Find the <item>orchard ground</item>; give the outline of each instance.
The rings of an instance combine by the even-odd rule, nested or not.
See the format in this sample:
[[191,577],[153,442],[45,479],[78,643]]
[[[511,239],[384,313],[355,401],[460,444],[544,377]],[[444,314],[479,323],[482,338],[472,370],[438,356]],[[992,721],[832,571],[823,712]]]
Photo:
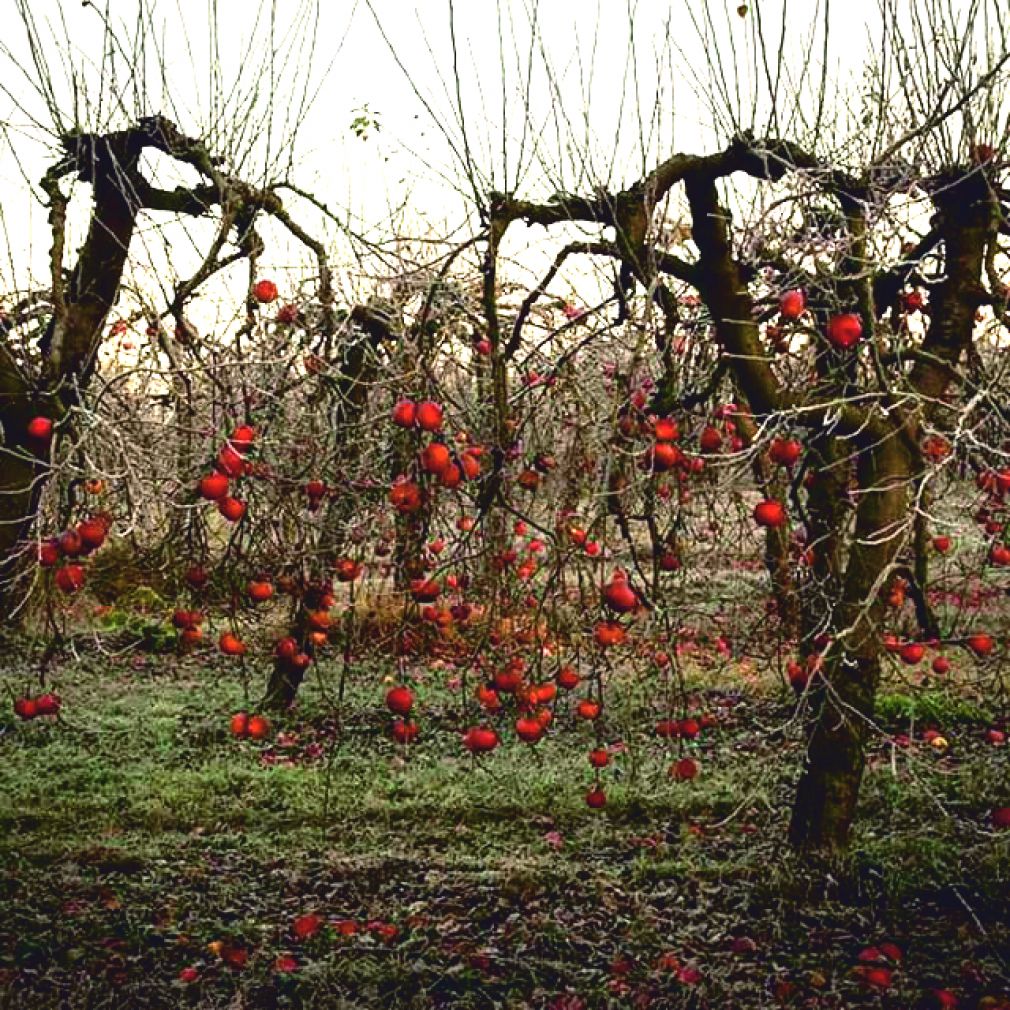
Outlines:
[[[688,667],[693,708],[716,715],[717,724],[689,743],[656,738],[654,713],[640,683],[611,686],[600,736],[629,744],[602,772],[609,803],[599,812],[585,806],[595,730],[573,719],[574,698],[561,703],[553,731],[533,748],[508,735],[496,752],[476,762],[459,744],[458,699],[443,670],[418,671],[419,740],[407,749],[390,741],[383,699],[386,666],[357,672],[338,727],[331,713],[335,660],[310,676],[296,711],[277,721],[267,742],[236,740],[228,733],[229,714],[248,705],[236,665],[205,650],[186,658],[130,650],[117,656],[82,634],[52,672],[65,703],[61,718],[17,722],[7,704],[0,726],[0,1007],[587,1007],[940,1006],[946,989],[965,1007],[996,1007],[1010,992],[1010,831],[993,831],[989,811],[1007,803],[1007,750],[986,742],[986,729],[1005,725],[1006,704],[974,695],[966,659],[948,680],[910,695],[885,684],[878,710],[882,729],[912,738],[905,748],[881,738],[872,755],[851,859],[828,872],[786,851],[786,822],[803,746],[791,695],[776,674],[729,662]],[[42,646],[20,637],[4,647],[13,682],[25,682]],[[667,769],[683,752],[696,756],[701,772],[692,782],[673,781]],[[925,728],[940,729],[950,746],[941,749],[922,740]]]

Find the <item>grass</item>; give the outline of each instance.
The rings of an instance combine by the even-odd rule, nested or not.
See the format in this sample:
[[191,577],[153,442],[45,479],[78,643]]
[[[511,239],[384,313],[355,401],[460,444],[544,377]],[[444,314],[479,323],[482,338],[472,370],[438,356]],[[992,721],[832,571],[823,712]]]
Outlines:
[[[981,734],[993,712],[949,696],[886,694],[880,717],[889,728],[934,721],[951,740],[945,754],[919,743],[903,751],[882,743],[871,758],[853,856],[827,873],[789,854],[784,843],[788,805],[802,750],[794,731],[770,731],[789,722],[789,700],[767,690],[698,693],[699,707],[718,712],[719,725],[689,745],[703,769],[694,783],[673,783],[666,773],[675,750],[647,732],[654,719],[642,691],[625,690],[606,712],[604,734],[629,746],[604,773],[609,805],[597,813],[585,806],[593,731],[561,711],[555,731],[534,748],[508,740],[492,757],[476,763],[461,751],[454,714],[460,701],[432,673],[422,691],[422,738],[407,754],[384,737],[381,671],[366,672],[353,684],[339,734],[316,675],[310,679],[298,710],[279,725],[292,746],[233,740],[226,717],[244,704],[244,685],[230,668],[163,656],[116,662],[87,653],[56,671],[66,710],[60,724],[0,722],[0,1007],[331,1007],[914,1006],[935,986],[949,986],[969,1008],[1008,992],[1010,834],[988,831],[987,811],[1008,800],[1006,751],[986,746]],[[861,948],[889,939],[905,956],[885,992],[866,989],[852,971]],[[316,912],[330,925],[305,941],[290,932],[295,917]],[[350,938],[335,935],[338,920],[355,920],[363,928]],[[289,954],[298,962],[294,971],[276,971],[276,958]],[[177,980],[186,965],[197,968],[197,982]],[[382,938],[377,922],[395,924],[397,936]],[[228,966],[236,951],[248,952],[245,966]]]

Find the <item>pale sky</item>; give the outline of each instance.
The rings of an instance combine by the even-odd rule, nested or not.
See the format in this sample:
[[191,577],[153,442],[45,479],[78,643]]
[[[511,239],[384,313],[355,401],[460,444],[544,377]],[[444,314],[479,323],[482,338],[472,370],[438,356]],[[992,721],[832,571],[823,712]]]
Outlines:
[[[113,76],[102,56],[104,0],[0,0],[5,30],[0,55],[0,123],[6,127],[0,157],[4,235],[0,234],[0,290],[44,281],[49,235],[43,209],[30,191],[52,159],[51,122],[22,24],[22,11],[29,11],[49,63],[54,101],[67,125],[74,121],[74,100],[67,67],[76,68],[80,115],[86,126],[121,127],[137,113],[165,112],[187,132],[209,136],[212,148],[232,158],[245,153],[244,172],[255,181],[270,164],[374,236],[388,233],[388,219],[396,214],[407,231],[421,232],[422,217],[439,229],[462,224],[467,210],[458,101],[480,182],[543,196],[559,185],[584,191],[594,182],[624,185],[672,150],[709,151],[717,142],[711,112],[696,96],[711,91],[708,63],[722,60],[731,104],[767,89],[770,74],[796,75],[808,59],[813,79],[821,73],[821,37],[813,25],[825,0],[751,0],[743,17],[735,0],[590,0],[576,4],[555,0],[321,0],[318,21],[312,0],[254,0],[111,0],[109,17],[123,49],[143,40],[146,66],[132,83],[126,70],[140,59],[121,52]],[[831,0],[827,76],[837,97],[858,87],[861,67],[873,45],[879,14],[879,0]],[[767,39],[785,32],[787,63],[782,69],[754,65],[757,12]],[[292,148],[286,141],[286,120],[297,114],[305,93],[315,96]],[[363,141],[352,133],[351,122],[365,105],[381,125]],[[196,249],[173,239],[173,257],[195,262]],[[290,249],[275,246],[276,270],[283,271]],[[159,248],[148,250],[152,275],[162,269]],[[83,217],[76,216],[70,249],[80,241]],[[909,10],[938,0],[897,0]],[[530,23],[536,11],[537,30],[532,54]],[[766,102],[755,119],[765,126]],[[335,244],[339,234],[331,228],[324,232]]]

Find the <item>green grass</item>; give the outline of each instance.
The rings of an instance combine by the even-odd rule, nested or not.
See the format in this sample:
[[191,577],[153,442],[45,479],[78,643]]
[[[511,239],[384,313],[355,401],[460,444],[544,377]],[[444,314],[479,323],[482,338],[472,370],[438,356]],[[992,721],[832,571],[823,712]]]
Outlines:
[[[291,766],[263,762],[275,745],[236,741],[227,732],[228,715],[246,704],[244,687],[231,668],[158,657],[137,667],[89,653],[55,671],[66,709],[61,724],[15,724],[7,711],[0,719],[0,1007],[547,1006],[561,993],[578,993],[586,1005],[721,1006],[773,1006],[770,983],[781,975],[796,986],[795,1003],[816,997],[818,1006],[881,1006],[850,974],[861,947],[890,938],[907,952],[884,1006],[910,1007],[930,985],[950,985],[971,1005],[1007,987],[1010,838],[987,831],[987,810],[1008,800],[1006,753],[983,745],[980,707],[943,697],[885,698],[883,723],[936,721],[952,741],[945,755],[920,745],[894,755],[886,744],[872,755],[853,858],[826,874],[787,853],[784,825],[802,748],[795,732],[771,733],[790,718],[787,698],[743,695],[692,748],[703,769],[695,783],[675,783],[666,774],[674,751],[648,732],[655,718],[642,691],[612,691],[602,733],[630,746],[604,773],[609,805],[598,813],[585,806],[593,731],[562,711],[551,734],[534,748],[509,740],[493,756],[476,763],[459,747],[458,699],[432,673],[421,693],[422,739],[406,753],[383,736],[382,670],[363,671],[352,685],[339,734],[326,701],[335,673],[325,667],[310,679],[298,710],[276,728],[299,736]],[[392,944],[367,934],[296,941],[289,932],[292,919],[311,910],[332,920],[387,920],[401,929]],[[249,963],[229,969],[207,945],[217,939],[248,949]],[[678,982],[663,953],[700,969],[700,982]],[[273,961],[285,952],[299,959],[296,973],[276,973]],[[201,981],[186,986],[175,979],[184,965],[198,966]],[[324,745],[318,761],[300,758],[314,740]],[[631,958],[628,974],[611,970],[619,957]],[[978,965],[977,977],[964,979],[964,961]],[[24,682],[16,671],[7,680],[14,691]]]

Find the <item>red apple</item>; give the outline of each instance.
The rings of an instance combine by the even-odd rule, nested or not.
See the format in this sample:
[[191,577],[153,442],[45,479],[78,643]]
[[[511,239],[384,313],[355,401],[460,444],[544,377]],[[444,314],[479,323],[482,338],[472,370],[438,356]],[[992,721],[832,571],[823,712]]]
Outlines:
[[249,716],[247,727],[247,733],[250,739],[258,740],[262,740],[267,738],[270,732],[270,723],[264,716],[258,715]]
[[801,443],[792,439],[774,438],[769,448],[769,456],[772,461],[781,466],[791,467],[799,460],[803,450]]
[[248,425],[242,425],[235,428],[228,441],[235,450],[240,453],[246,453],[251,449],[256,435],[255,429]]
[[619,578],[616,572],[611,581],[603,587],[602,596],[604,604],[617,613],[628,613],[634,610],[639,604],[639,599],[637,594],[628,583],[626,578],[622,573]]
[[530,716],[522,716],[515,722],[515,730],[520,739],[528,743],[536,743],[541,739],[545,731],[543,724],[537,719]]
[[719,452],[722,446],[723,439],[721,434],[717,428],[708,426],[703,429],[699,439],[699,444],[702,451],[710,454]]
[[978,632],[970,635],[966,641],[967,647],[980,658],[983,658],[991,653],[995,645],[993,638],[986,633]]
[[488,727],[472,726],[465,732],[463,739],[463,744],[472,754],[487,753],[493,750],[498,746],[499,740],[498,735],[494,729]]
[[426,431],[433,432],[437,431],[442,427],[443,419],[443,407],[434,401],[427,400],[417,404],[416,421],[419,428]]
[[760,526],[768,528],[775,528],[784,526],[787,521],[787,514],[782,503],[774,499],[766,499],[757,504],[753,512],[754,521]]
[[217,505],[219,513],[230,522],[237,522],[241,520],[245,513],[246,507],[244,503],[232,497],[224,497],[218,501]]
[[221,652],[226,655],[233,656],[243,656],[246,652],[246,646],[233,632],[223,632],[219,638],[218,646]]
[[908,642],[902,645],[900,652],[900,657],[903,662],[908,665],[916,665],[922,660],[925,654],[925,646],[919,643]]
[[563,688],[567,690],[572,690],[579,685],[581,679],[575,669],[569,666],[565,666],[560,669],[556,676],[557,683]]
[[50,568],[55,566],[59,561],[61,554],[58,541],[55,539],[49,539],[40,544],[38,550],[38,557],[39,565],[44,568]]
[[68,564],[56,570],[55,581],[58,588],[65,594],[71,594],[77,592],[83,587],[86,578],[84,568],[76,564]]
[[278,296],[278,289],[276,284],[272,280],[264,279],[257,282],[253,289],[253,293],[254,297],[259,303],[264,304],[272,303]]
[[421,466],[426,472],[437,475],[442,474],[452,463],[450,451],[444,443],[432,442],[421,451],[420,458]]
[[52,692],[48,692],[39,696],[36,700],[36,704],[37,714],[41,716],[56,715],[60,710],[62,704],[62,700],[58,694]]
[[655,418],[652,423],[653,435],[658,442],[669,442],[677,440],[679,436],[679,429],[676,421],[671,418]]
[[33,719],[38,713],[36,700],[26,697],[16,699],[13,705],[15,714],[21,719],[25,721]]
[[102,546],[107,536],[108,528],[104,522],[96,517],[92,517],[78,524],[77,533],[83,546],[88,550],[94,550]]
[[412,709],[414,704],[414,695],[408,687],[401,685],[391,688],[387,693],[385,699],[386,706],[393,713],[397,715],[404,716],[408,715]]
[[417,404],[412,400],[408,399],[404,399],[397,402],[394,406],[392,413],[392,420],[395,425],[404,428],[411,428],[415,425],[417,417]]
[[216,501],[226,497],[229,487],[228,477],[220,473],[214,473],[201,478],[198,487],[198,494],[207,501]]
[[689,781],[693,779],[697,776],[699,769],[698,763],[693,758],[687,757],[683,757],[674,763],[670,768],[669,773],[671,777],[678,781]]
[[66,557],[71,558],[76,557],[81,554],[84,546],[80,535],[76,530],[71,529],[63,532],[58,538],[58,543],[61,553]]
[[51,419],[41,416],[36,416],[29,421],[26,430],[29,437],[34,440],[39,442],[48,441],[51,437],[53,430],[53,423]]
[[836,348],[842,350],[849,350],[857,344],[862,336],[863,328],[859,316],[853,313],[847,313],[834,316],[829,320],[827,331],[828,340]]
[[252,580],[248,583],[247,590],[250,597],[254,602],[264,602],[270,599],[274,594],[274,587],[269,581],[263,580]]
[[418,737],[420,730],[417,723],[410,720],[396,719],[393,723],[391,729],[392,736],[395,741],[402,744],[407,744],[412,742]]
[[796,289],[785,292],[780,298],[779,312],[782,319],[788,321],[794,321],[800,318],[806,309],[805,296],[803,290]]

